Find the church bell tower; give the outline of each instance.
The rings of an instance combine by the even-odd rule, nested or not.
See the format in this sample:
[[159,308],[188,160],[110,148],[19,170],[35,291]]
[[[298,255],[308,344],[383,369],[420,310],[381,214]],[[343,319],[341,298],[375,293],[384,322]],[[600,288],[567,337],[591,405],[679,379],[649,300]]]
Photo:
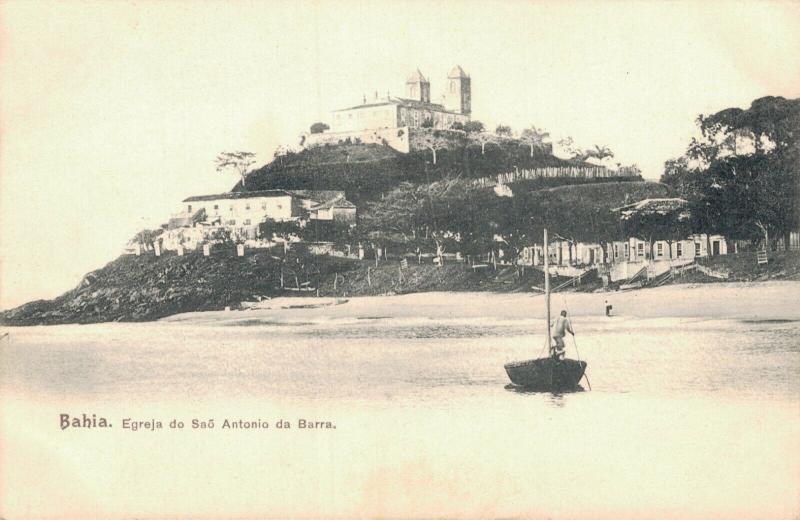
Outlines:
[[471,79],[458,64],[448,73],[444,99],[444,105],[447,110],[467,115],[471,114]]
[[416,69],[408,78],[406,82],[406,96],[410,99],[426,103],[430,103],[430,83],[422,74],[419,69]]

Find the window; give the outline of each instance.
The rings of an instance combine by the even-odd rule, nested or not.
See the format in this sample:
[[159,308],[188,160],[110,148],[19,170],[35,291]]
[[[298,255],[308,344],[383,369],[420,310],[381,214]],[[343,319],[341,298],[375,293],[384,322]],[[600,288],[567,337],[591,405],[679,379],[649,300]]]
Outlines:
[[265,201],[264,203],[261,204],[262,209],[265,210],[267,209],[267,205]]
[[219,206],[215,204],[213,207],[214,210],[218,210],[219,208]]
[[659,242],[658,244],[657,242],[657,254],[658,256],[662,256],[663,254],[663,243]]
[[192,209],[192,205],[188,205],[187,208],[187,212],[191,213]]
[[246,210],[250,210],[251,208],[250,204],[248,203],[247,203],[245,208]]
[[282,205],[281,204],[277,204],[277,208],[278,210],[282,209]]
[[617,258],[619,256],[618,245],[615,244],[613,247],[614,253],[614,257]]
[[234,206],[232,205],[230,205],[229,209],[230,211],[234,211]]
[[228,224],[231,225],[236,225],[236,220],[234,219],[232,219],[228,221]]
[[644,243],[640,242],[637,245],[637,254],[639,255],[643,255],[644,253]]
[[626,243],[624,245],[624,253],[626,257],[629,255],[629,245],[630,244]]
[[701,252],[701,245],[699,242],[695,242],[695,256],[700,256]]
[[676,247],[676,255],[677,257],[681,257],[682,255],[682,244],[681,242],[677,242]]
[[251,220],[249,219],[245,219],[243,224],[245,225],[249,225],[251,224]]

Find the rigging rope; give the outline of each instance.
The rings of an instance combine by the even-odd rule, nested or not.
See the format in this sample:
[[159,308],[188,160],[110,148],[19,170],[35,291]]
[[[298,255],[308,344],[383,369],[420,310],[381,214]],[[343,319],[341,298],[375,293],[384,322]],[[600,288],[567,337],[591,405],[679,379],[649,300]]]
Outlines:
[[571,323],[571,312],[568,307],[566,299],[566,296],[563,292],[562,295],[565,309],[567,312],[567,320],[571,329],[573,329],[572,338],[573,338],[573,342],[576,352],[578,359],[578,361],[582,361],[581,360],[575,337],[574,330]]
[[[568,314],[568,323],[572,329],[571,320],[571,312],[568,307],[566,299],[566,294],[562,293],[565,308]],[[572,336],[574,345],[579,363],[581,360],[575,337],[574,330]],[[590,382],[588,376],[584,370],[583,376],[586,380],[590,391],[592,390]]]

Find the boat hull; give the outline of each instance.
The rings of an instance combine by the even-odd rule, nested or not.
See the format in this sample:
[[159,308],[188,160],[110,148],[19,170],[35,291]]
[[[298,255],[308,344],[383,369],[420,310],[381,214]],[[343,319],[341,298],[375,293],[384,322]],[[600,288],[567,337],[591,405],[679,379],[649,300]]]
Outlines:
[[540,358],[531,360],[509,363],[505,365],[505,369],[512,383],[530,390],[547,391],[563,391],[577,389],[586,369],[587,362],[570,359],[559,360],[552,358]]

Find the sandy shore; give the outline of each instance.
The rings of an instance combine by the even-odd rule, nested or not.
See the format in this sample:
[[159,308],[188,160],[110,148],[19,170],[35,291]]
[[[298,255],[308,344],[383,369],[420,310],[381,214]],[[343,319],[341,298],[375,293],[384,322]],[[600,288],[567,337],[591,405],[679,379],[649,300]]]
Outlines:
[[[776,282],[668,285],[664,287],[625,292],[591,293],[561,293],[552,295],[551,304],[554,313],[565,308],[574,316],[603,316],[606,300],[611,304],[615,315],[642,318],[674,317],[796,320],[800,318],[800,281],[778,281]],[[333,318],[408,317],[452,318],[475,318],[497,317],[505,319],[544,317],[544,295],[514,293],[510,294],[487,293],[431,292],[402,295],[349,298],[346,303],[334,305],[335,298],[277,298],[263,303],[264,308],[247,310],[185,313],[168,317],[161,321],[180,322],[209,322],[261,318],[281,321],[323,317]]]

